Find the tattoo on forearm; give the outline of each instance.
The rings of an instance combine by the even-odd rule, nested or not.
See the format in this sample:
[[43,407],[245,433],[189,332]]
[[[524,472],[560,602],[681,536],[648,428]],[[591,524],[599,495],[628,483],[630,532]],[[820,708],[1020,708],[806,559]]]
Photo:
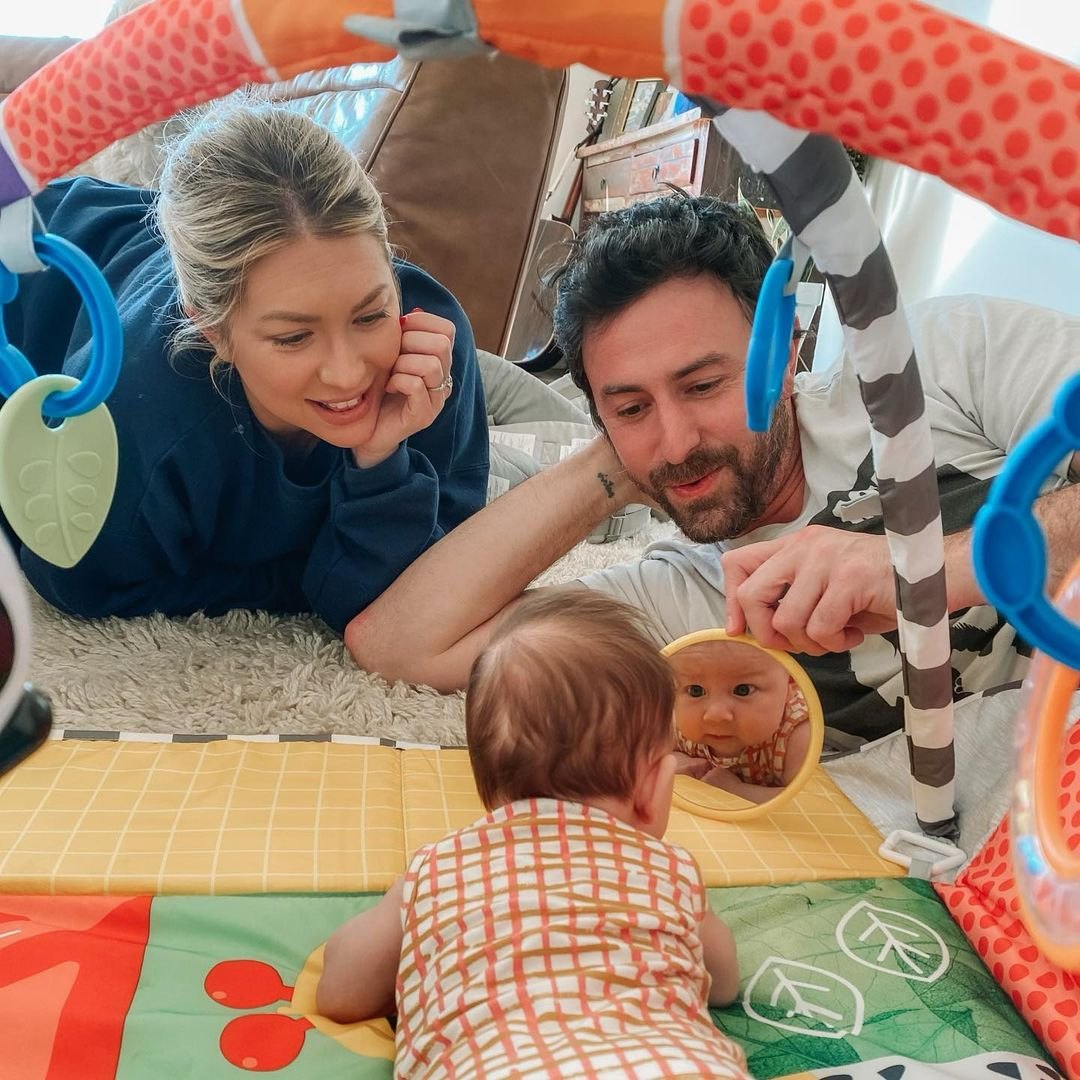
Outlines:
[[614,484],[605,472],[597,472],[597,477],[603,486],[609,498],[614,498],[615,494]]

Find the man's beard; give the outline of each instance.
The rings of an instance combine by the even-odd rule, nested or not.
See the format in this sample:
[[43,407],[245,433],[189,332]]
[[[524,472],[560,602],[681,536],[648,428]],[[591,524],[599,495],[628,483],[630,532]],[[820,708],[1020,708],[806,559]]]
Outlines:
[[[794,435],[794,424],[790,409],[782,405],[775,414],[773,424],[767,432],[758,435],[745,456],[732,445],[695,450],[679,465],[664,465],[650,471],[647,479],[630,476],[640,489],[664,509],[688,538],[701,544],[735,538],[746,532],[762,517],[776,493],[778,472],[788,457]],[[721,470],[716,487],[699,499],[673,504],[666,491],[671,486],[692,482],[715,470]]]

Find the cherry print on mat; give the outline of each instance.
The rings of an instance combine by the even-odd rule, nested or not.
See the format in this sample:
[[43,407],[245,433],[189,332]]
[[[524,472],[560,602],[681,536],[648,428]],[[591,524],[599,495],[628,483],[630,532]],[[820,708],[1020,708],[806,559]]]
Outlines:
[[219,1047],[223,1057],[235,1067],[250,1072],[271,1072],[286,1068],[301,1055],[309,1032],[316,1031],[319,1037],[329,1037],[352,1052],[362,1056],[393,1060],[394,1052],[393,1032],[385,1020],[343,1025],[317,1015],[315,1002],[318,980],[322,967],[322,949],[321,945],[308,958],[295,980],[296,986],[287,985],[273,966],[262,961],[247,959],[224,960],[214,965],[204,978],[204,988],[208,996],[223,1006],[235,1009],[254,1010],[285,1003],[272,1012],[247,1012],[228,1021],[220,1032]]

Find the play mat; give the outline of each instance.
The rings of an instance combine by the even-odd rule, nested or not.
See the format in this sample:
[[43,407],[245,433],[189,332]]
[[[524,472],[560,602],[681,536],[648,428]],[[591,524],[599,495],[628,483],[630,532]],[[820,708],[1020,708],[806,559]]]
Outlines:
[[[88,425],[115,383],[120,351],[115,305],[97,289],[81,257],[34,230],[29,196],[104,145],[188,105],[304,71],[401,55],[426,60],[495,48],[550,67],[579,62],[620,77],[665,76],[697,101],[748,165],[765,177],[793,231],[762,284],[746,372],[748,425],[768,429],[791,342],[794,285],[811,255],[831,288],[874,431],[873,460],[896,582],[914,813],[927,832],[948,836],[956,827],[949,627],[933,450],[909,331],[882,238],[842,144],[931,173],[1006,214],[1052,233],[1080,239],[1080,71],[915,0],[620,0],[619,7],[580,0],[446,2],[366,0],[154,0],[59,56],[0,103],[0,207],[13,207],[3,241],[0,297],[14,288],[14,274],[54,265],[74,279],[96,320],[93,368],[77,387],[37,383],[32,358],[13,365],[4,393],[20,412],[0,461],[15,476],[21,451],[31,455],[4,512],[14,527],[69,566],[93,540],[112,499],[109,482],[82,489],[80,534],[39,526],[30,499],[43,413]],[[299,1077],[389,1077],[393,1035],[386,1021],[339,1028],[312,1013],[321,945],[334,927],[385,889],[417,845],[469,820],[479,810],[462,752],[351,743],[277,740],[141,741],[54,740],[0,782],[0,1078],[8,1080],[95,1080],[234,1076],[251,1071]],[[778,813],[742,828],[676,813],[669,834],[701,861],[713,905],[736,929],[743,975],[739,999],[714,1020],[743,1044],[758,1080],[808,1073],[825,1080],[1005,1077],[1011,1080],[1080,1080],[1080,975],[1053,958],[1080,951],[1080,908],[1065,884],[1080,841],[1080,727],[1071,728],[1060,770],[1021,754],[1013,810],[951,885],[921,883],[877,856],[880,835],[822,772]],[[1080,444],[1080,381],[1074,380],[1030,446],[1012,453],[976,525],[973,553],[985,594],[1040,651],[1080,670],[1080,631],[1048,616],[1030,485]],[[95,477],[115,469],[115,450],[104,437],[95,442]],[[1062,717],[1075,677],[1037,717]]]
[[[202,1080],[229,1080],[251,1070],[296,1078],[390,1080],[394,1033],[386,1022],[341,1026],[314,1013],[314,989],[321,966],[321,944],[338,925],[378,896],[362,894],[211,897],[12,896],[0,898],[0,1007],[8,1025],[3,1076],[57,1080],[144,1080],[149,1077],[198,1077]],[[732,924],[739,941],[745,983],[738,1003],[713,1015],[746,1048],[751,1072],[761,1079],[807,1071],[835,1075],[867,1061],[873,1074],[896,1080],[918,1061],[924,1075],[1050,1080],[1055,1075],[1039,1045],[925,882],[861,879],[851,881],[711,890],[711,905]]]
[[[351,738],[72,736],[61,731],[0,784],[0,1028],[7,1048],[0,1075],[25,1080],[102,1080],[191,1076],[214,1080],[256,1071],[296,1077],[390,1078],[394,1034],[387,1021],[341,1027],[317,1015],[313,1004],[323,942],[342,921],[377,899],[417,847],[481,815],[465,752]],[[1053,1080],[1059,1067],[1079,1077],[1078,984],[1043,958],[1023,932],[1002,855],[1009,845],[1004,823],[953,886],[932,886],[877,856],[881,836],[820,768],[809,785],[776,814],[735,826],[674,811],[668,837],[690,849],[703,867],[712,907],[735,929],[743,978],[738,1001],[713,1019],[746,1048],[752,1073],[761,1080],[808,1071],[820,1077],[1005,1077],[1015,1080]],[[1080,785],[1073,771],[1068,796],[1080,809]],[[1080,727],[1072,728],[1073,751],[1080,760]]]

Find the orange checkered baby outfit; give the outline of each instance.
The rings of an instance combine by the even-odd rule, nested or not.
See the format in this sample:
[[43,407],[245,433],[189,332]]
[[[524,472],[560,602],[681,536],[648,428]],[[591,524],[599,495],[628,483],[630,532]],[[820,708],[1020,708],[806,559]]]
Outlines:
[[686,851],[650,837],[598,809],[556,800],[524,800],[501,807],[475,824],[421,850],[414,856],[404,880],[402,958],[397,981],[397,1077],[417,1078],[566,1077],[619,1080],[671,1077],[746,1079],[744,1053],[713,1026],[706,1005],[708,983],[698,931],[706,901],[699,867]]
[[704,744],[692,742],[677,734],[677,748],[691,756],[707,758],[713,766],[729,768],[742,782],[770,787],[784,787],[783,777],[789,740],[792,732],[810,718],[804,695],[794,680],[789,680],[788,694],[782,719],[774,735],[764,742],[746,747],[735,756],[721,756]]

